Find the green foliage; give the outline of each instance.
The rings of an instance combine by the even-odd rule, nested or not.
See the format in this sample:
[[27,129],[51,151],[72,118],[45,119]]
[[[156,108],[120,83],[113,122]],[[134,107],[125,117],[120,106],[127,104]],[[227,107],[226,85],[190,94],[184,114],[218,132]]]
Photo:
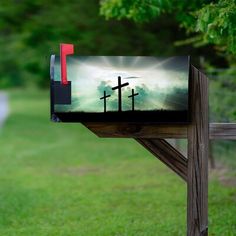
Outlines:
[[236,75],[235,69],[230,69],[225,72],[221,72],[214,75],[210,75],[210,97],[209,101],[210,105],[209,104],[210,110],[210,118],[212,122],[235,122],[236,120],[236,107],[235,103],[236,99],[236,84],[235,73]]
[[180,1],[158,0],[141,1],[129,0],[130,1],[122,0],[103,0],[101,3],[100,13],[108,19],[112,18],[121,19],[125,18],[133,20],[137,22],[144,22],[156,19],[158,25],[158,17],[162,14],[167,13],[189,32],[197,33],[201,36],[200,40],[201,44],[198,41],[198,45],[213,44],[219,46],[221,50],[225,51],[230,54],[236,54],[236,5],[235,0],[201,1],[197,1],[193,0],[189,1]]
[[[19,86],[35,84],[42,87],[48,87],[49,83],[49,64],[50,54],[59,53],[59,43],[74,43],[76,54],[83,55],[153,55],[164,56],[178,54],[177,49],[172,45],[173,39],[184,39],[181,32],[165,30],[159,31],[156,26],[151,24],[139,25],[124,20],[118,22],[114,20],[106,21],[103,16],[99,16],[99,4],[98,0],[85,0],[59,1],[37,0],[35,1],[23,0],[19,2],[14,0],[10,0],[1,2],[0,13],[0,43],[2,46],[0,48],[0,87]],[[171,19],[163,21],[163,24],[169,24],[172,28],[176,26]],[[158,27],[163,27],[160,23]]]
[[168,0],[145,0],[147,1],[139,0],[101,0],[100,3],[101,5],[100,10],[100,14],[104,15],[108,19],[112,18],[121,19],[128,19],[133,20],[139,23],[157,19],[161,15],[167,13],[171,14],[179,20],[188,23],[192,22],[191,18],[193,18],[189,12],[197,8],[202,5],[206,1],[202,0],[181,1],[175,0],[174,1]]
[[[235,57],[231,54],[235,51],[234,44],[235,35],[233,35],[235,28],[235,5],[233,0],[225,1],[219,0],[209,5],[210,1],[196,0],[186,1],[154,0],[139,1],[129,0],[114,0],[108,1],[104,0],[100,2],[100,12],[111,20],[106,21],[103,16],[99,16],[99,0],[86,0],[58,1],[38,0],[34,1],[24,0],[20,1],[11,0],[2,2],[0,9],[0,54],[0,88],[13,86],[34,85],[47,88],[49,84],[49,64],[50,54],[59,53],[59,42],[75,43],[76,54],[83,55],[144,55],[159,56],[182,55],[204,55],[211,60],[217,61],[214,65],[222,65],[222,58],[227,58],[232,65],[235,61]],[[190,43],[197,46],[206,45],[201,49],[187,45],[176,47],[173,42],[186,42],[186,33],[178,27],[180,25],[195,37]],[[207,45],[208,41],[213,45],[217,42],[218,47],[223,52],[217,57],[211,46]],[[212,19],[215,25],[221,24],[220,28],[214,26],[208,35],[207,27]],[[120,18],[118,22],[110,19],[111,17]],[[210,13],[209,18],[204,17],[209,9]],[[134,23],[129,20],[146,23],[138,24]],[[198,31],[197,38],[195,38],[196,34],[191,33]],[[221,22],[218,16],[226,21]]]
[[171,1],[169,0],[149,0],[145,1],[141,0],[105,0],[101,1],[101,7],[100,12],[101,14],[106,16],[107,20],[114,17],[120,20],[125,18],[135,20],[133,21],[142,22],[148,21],[158,16],[162,13],[167,12],[168,10],[171,6]]
[[192,28],[192,31],[196,31],[202,35],[202,40],[205,42],[214,44],[220,47],[220,50],[228,52],[228,53],[236,55],[236,4],[235,0],[220,0],[216,2],[206,5],[201,9],[197,10],[195,13],[197,20],[195,24]]

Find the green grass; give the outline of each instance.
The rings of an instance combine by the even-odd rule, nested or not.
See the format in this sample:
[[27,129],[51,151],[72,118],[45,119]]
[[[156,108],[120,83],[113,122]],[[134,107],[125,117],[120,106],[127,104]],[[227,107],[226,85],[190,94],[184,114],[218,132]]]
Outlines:
[[[11,105],[11,114],[4,127],[0,132],[0,236],[36,236],[40,235],[45,236],[126,236],[185,235],[186,228],[186,185],[181,179],[170,171],[137,143],[129,139],[101,139],[97,137],[80,124],[65,124],[53,123],[49,121],[49,96],[46,91],[10,91]],[[210,183],[209,198],[209,235],[229,236],[236,235],[236,187],[225,187],[214,178]]]
[[235,175],[236,178],[236,154],[235,156],[236,150],[236,141],[216,140],[213,142],[213,154],[215,158],[223,164],[228,166],[229,168],[230,166],[231,171],[230,173]]

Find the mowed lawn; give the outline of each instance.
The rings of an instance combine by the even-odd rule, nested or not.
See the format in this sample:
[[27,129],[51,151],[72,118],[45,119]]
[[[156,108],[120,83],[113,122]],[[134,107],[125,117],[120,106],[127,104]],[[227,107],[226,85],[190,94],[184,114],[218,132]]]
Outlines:
[[[10,98],[11,114],[4,126],[0,131],[0,236],[7,236],[97,236],[146,236],[185,235],[186,229],[186,184],[132,139],[100,139],[80,124],[64,124],[49,122],[49,94],[45,91],[37,91],[19,90],[10,92]],[[209,186],[209,235],[229,236],[236,235],[236,188],[222,185],[217,179],[212,179]]]

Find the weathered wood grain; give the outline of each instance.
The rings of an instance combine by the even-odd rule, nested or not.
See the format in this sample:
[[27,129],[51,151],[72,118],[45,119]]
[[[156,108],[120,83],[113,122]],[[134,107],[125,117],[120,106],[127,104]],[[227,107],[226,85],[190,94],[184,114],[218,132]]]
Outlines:
[[209,133],[208,110],[208,80],[202,73],[192,66],[192,74],[191,78],[192,80],[191,87],[192,97],[191,102],[192,114],[192,123],[188,127],[188,159],[187,182],[187,194],[188,192],[187,201],[187,236],[204,236],[208,235],[208,151]]
[[187,125],[172,125],[154,124],[150,124],[128,123],[94,123],[90,122],[92,123],[84,123],[85,126],[90,130],[100,137],[104,137],[127,138],[186,138],[187,134]]
[[183,180],[187,181],[187,158],[183,156],[183,155],[164,139],[142,139],[136,138],[137,143],[138,142],[148,150],[156,157],[169,167],[172,170],[182,178]]
[[232,140],[236,140],[236,123],[211,123],[210,126],[210,139],[215,139]]
[[[157,138],[164,139],[173,138],[178,139],[187,138],[187,125],[174,125],[152,124],[146,124],[126,123],[122,124],[118,123],[94,123],[83,123],[87,128],[98,136],[101,137],[129,138]],[[232,140],[236,140],[236,123],[210,123],[210,139],[219,139]]]

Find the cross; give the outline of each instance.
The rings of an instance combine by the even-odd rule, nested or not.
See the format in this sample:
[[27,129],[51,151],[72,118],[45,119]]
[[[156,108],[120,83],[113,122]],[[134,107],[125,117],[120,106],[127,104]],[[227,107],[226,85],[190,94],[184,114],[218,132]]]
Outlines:
[[106,99],[112,95],[106,95],[106,91],[104,91],[104,96],[99,99],[102,100],[103,98],[104,102],[104,114],[106,111]]
[[134,93],[134,89],[132,89],[132,95],[131,95],[127,97],[132,98],[132,111],[134,111],[134,97],[140,94],[138,93]]
[[114,90],[118,89],[118,111],[121,112],[122,110],[122,99],[121,88],[129,85],[129,84],[128,82],[123,84],[121,84],[121,78],[122,77],[118,76],[118,86],[113,87],[112,90]]

